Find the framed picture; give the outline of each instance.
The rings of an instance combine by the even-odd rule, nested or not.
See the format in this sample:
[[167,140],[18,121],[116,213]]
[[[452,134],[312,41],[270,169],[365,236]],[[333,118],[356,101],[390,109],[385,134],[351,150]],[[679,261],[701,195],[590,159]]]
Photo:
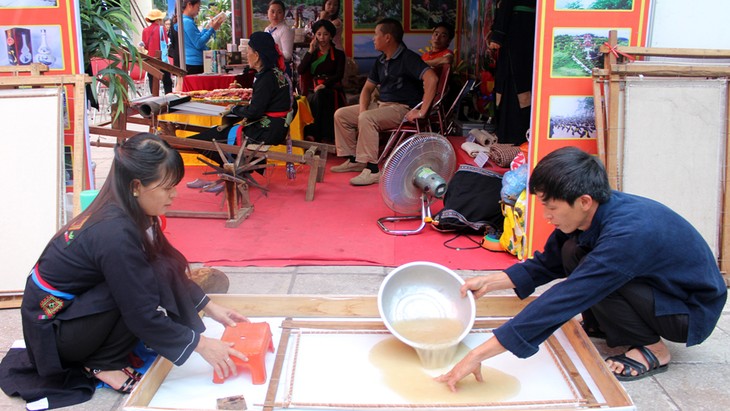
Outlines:
[[450,24],[452,27],[456,27],[457,9],[457,0],[412,0],[410,4],[411,5],[410,22],[410,30],[430,30],[437,24],[443,22]]
[[555,0],[555,10],[587,11],[629,11],[633,10],[634,0]]
[[549,133],[548,137],[551,139],[571,139],[596,138],[596,133],[594,103],[593,96],[551,96],[549,106]]
[[378,21],[384,18],[393,18],[402,22],[403,8],[403,0],[353,0],[353,29],[358,30],[365,31],[374,29]]
[[64,60],[62,44],[61,25],[40,26],[24,25],[23,27],[13,26],[0,26],[0,40],[4,46],[0,46],[0,66],[30,65],[32,63],[44,63],[52,70],[64,70]]
[[49,8],[58,6],[58,0],[0,0],[0,8]]
[[[553,31],[553,43],[552,54],[551,77],[556,78],[567,77],[571,78],[591,77],[593,68],[603,68],[603,53],[599,52],[600,46],[608,41],[609,28],[571,27],[556,27]],[[628,46],[631,33],[631,29],[618,29],[618,44]]]

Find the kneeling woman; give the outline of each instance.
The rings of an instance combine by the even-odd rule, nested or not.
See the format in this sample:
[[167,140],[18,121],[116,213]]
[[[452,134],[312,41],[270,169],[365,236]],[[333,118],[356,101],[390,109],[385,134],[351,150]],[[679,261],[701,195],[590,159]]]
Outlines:
[[[290,79],[284,72],[284,60],[271,35],[264,32],[254,32],[249,39],[247,56],[249,65],[257,71],[254,80],[251,100],[248,105],[237,105],[231,107],[231,113],[240,119],[244,119],[243,127],[238,126],[224,127],[216,127],[190,138],[209,141],[215,140],[240,145],[246,137],[249,143],[258,143],[270,145],[276,145],[284,143],[292,115],[291,111],[294,103]],[[220,157],[216,151],[204,151],[203,154],[222,165]]]
[[[200,335],[206,329],[198,314],[201,310],[212,319],[229,326],[248,321],[244,316],[211,301],[199,286],[188,277],[189,266],[184,256],[167,241],[158,221],[177,195],[176,186],[183,177],[184,169],[180,154],[157,136],[145,132],[132,137],[116,147],[109,177],[94,202],[51,239],[28,277],[21,308],[23,331],[29,360],[37,372],[26,372],[13,377],[12,364],[4,362],[0,374],[14,378],[13,387],[20,387],[16,393],[28,401],[46,397],[53,403],[54,397],[64,406],[87,400],[66,393],[85,385],[89,396],[94,384],[78,383],[84,374],[102,381],[123,394],[130,392],[141,376],[130,367],[130,354],[139,340],[178,366],[183,363],[196,351],[222,376],[237,373],[231,357],[247,358],[226,343]],[[6,388],[7,381],[4,376],[0,383]]]

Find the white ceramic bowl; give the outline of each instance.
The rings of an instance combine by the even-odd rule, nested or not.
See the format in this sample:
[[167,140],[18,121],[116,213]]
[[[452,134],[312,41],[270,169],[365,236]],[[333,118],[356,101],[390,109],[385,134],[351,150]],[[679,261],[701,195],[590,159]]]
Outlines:
[[[465,282],[460,276],[446,267],[435,263],[419,261],[405,264],[396,268],[385,278],[380,287],[378,295],[378,308],[385,325],[396,338],[416,349],[423,366],[427,368],[438,368],[446,366],[452,360],[458,345],[470,331],[475,319],[475,300],[470,291],[465,299],[461,297],[460,288]],[[424,333],[419,333],[408,327],[404,328],[405,324],[417,324]],[[449,328],[451,332],[444,332],[445,328]]]

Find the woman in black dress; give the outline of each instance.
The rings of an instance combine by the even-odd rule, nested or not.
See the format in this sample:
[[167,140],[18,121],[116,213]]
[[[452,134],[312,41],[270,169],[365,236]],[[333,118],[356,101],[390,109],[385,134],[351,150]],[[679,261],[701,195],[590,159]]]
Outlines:
[[121,393],[130,393],[141,376],[131,368],[130,354],[139,341],[177,365],[184,363],[194,351],[200,354],[222,378],[237,372],[230,357],[247,358],[227,343],[201,335],[205,328],[198,311],[227,326],[248,321],[244,316],[211,301],[188,276],[189,266],[184,256],[167,241],[160,225],[160,219],[177,195],[176,186],[183,177],[184,167],[180,154],[157,136],[143,132],[115,147],[114,159],[108,179],[91,205],[52,238],[31,271],[26,284],[21,310],[24,337],[27,349],[3,360],[0,370],[0,384],[7,393],[9,387],[28,402],[47,397],[52,409],[88,400],[96,385],[85,376],[102,381]]
[[334,112],[339,108],[345,105],[345,97],[341,82],[345,72],[346,60],[344,52],[336,48],[332,39],[336,33],[336,28],[330,20],[321,19],[313,23],[312,28],[314,35],[309,47],[297,69],[302,79],[302,93],[307,96],[315,123],[306,126],[304,130],[305,138],[313,141],[329,143],[334,143]]

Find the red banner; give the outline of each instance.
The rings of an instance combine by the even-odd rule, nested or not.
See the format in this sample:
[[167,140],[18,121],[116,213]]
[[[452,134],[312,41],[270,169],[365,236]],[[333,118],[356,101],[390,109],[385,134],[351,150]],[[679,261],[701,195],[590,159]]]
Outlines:
[[[575,146],[592,153],[597,153],[593,92],[592,68],[603,68],[603,57],[598,48],[607,41],[609,30],[618,30],[618,44],[630,46],[645,46],[650,0],[601,1],[597,0],[542,0],[538,2],[532,108],[530,154],[530,167],[534,168],[538,161],[550,152],[565,146]],[[530,196],[528,210],[528,255],[532,255],[535,250],[541,250],[553,228],[542,218],[543,208],[534,196]]]

